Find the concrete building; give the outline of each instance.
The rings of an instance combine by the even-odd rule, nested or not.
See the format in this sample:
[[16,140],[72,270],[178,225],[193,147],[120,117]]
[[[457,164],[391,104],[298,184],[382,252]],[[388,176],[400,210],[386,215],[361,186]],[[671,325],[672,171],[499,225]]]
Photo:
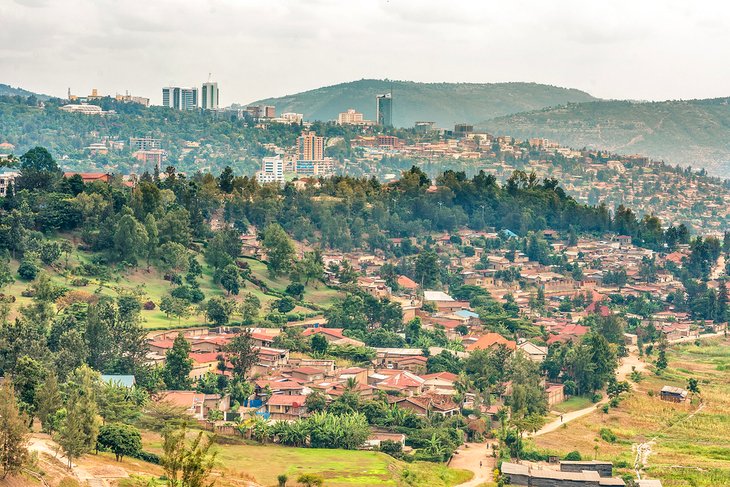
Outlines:
[[303,114],[300,113],[295,113],[289,112],[285,113],[282,113],[279,119],[286,123],[292,123],[301,124],[303,120]]
[[262,160],[261,170],[256,172],[256,179],[260,184],[275,183],[283,184],[285,180],[284,177],[284,163],[280,156],[274,157],[264,157]]
[[297,140],[297,149],[298,153],[297,158],[298,161],[320,161],[324,159],[324,137],[317,136],[315,132],[311,131],[301,133],[303,134]]
[[146,136],[144,137],[130,137],[130,148],[133,150],[140,150],[161,149],[161,139]]
[[0,173],[0,197],[6,197],[9,186],[14,186],[15,180],[21,173],[14,171],[5,171]]
[[351,108],[346,111],[339,114],[337,123],[340,125],[353,125],[368,126],[374,124],[372,121],[364,119],[364,115]]
[[376,95],[376,123],[381,126],[388,127],[393,127],[392,118],[392,94],[388,93],[389,94]]
[[179,110],[195,110],[198,106],[198,88],[169,87],[162,88],[163,106]]
[[501,468],[502,473],[507,479],[510,485],[533,487],[583,487],[626,486],[625,482],[620,478],[612,477],[612,464],[603,462],[560,462],[560,471],[507,462],[503,462]]
[[131,95],[128,92],[123,95],[119,94],[118,93],[115,97],[116,100],[121,102],[128,103],[137,103],[142,105],[148,107],[150,103],[150,99],[146,97],[135,96]]
[[207,82],[203,83],[201,93],[201,108],[204,110],[217,110],[219,107],[219,90],[217,82]]
[[97,105],[81,104],[70,104],[59,107],[59,109],[66,112],[77,113],[81,113],[87,115],[99,115],[103,114],[101,107]]

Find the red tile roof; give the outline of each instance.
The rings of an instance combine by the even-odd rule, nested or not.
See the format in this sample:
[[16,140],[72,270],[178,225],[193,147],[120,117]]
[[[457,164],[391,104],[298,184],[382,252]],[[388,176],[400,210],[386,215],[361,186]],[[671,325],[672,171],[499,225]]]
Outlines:
[[296,395],[274,394],[269,399],[267,403],[269,405],[277,405],[299,407],[304,406],[306,399],[306,395]]
[[488,333],[479,338],[477,341],[466,347],[468,352],[481,349],[484,350],[488,349],[496,345],[503,345],[509,349],[516,350],[516,342],[509,340],[498,334],[491,332],[493,333]]

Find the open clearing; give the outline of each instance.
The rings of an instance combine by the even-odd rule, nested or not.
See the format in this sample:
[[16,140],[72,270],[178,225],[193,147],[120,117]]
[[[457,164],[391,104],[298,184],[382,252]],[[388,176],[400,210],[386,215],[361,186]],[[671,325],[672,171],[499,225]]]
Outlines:
[[[264,485],[275,485],[279,474],[285,473],[292,482],[302,473],[312,473],[320,475],[325,478],[327,487],[376,486],[417,486],[450,487],[469,480],[473,474],[464,470],[451,469],[443,465],[423,462],[405,463],[379,452],[285,447],[273,445],[226,444],[217,447],[219,467],[221,474],[221,485],[225,485],[225,478],[246,478]],[[160,436],[147,432],[143,438],[146,449],[153,452],[161,452]]]
[[[704,340],[699,347],[692,342],[671,346],[667,354],[670,366],[659,377],[650,371],[643,373],[644,379],[636,386],[636,391],[626,396],[618,408],[612,408],[607,415],[600,410],[574,421],[562,428],[534,439],[536,447],[563,454],[576,449],[580,451],[584,458],[593,458],[597,447],[597,458],[613,461],[619,473],[632,474],[635,454],[632,450],[637,445],[656,438],[643,470],[649,478],[660,478],[666,487],[712,487],[730,484],[730,369],[730,339]],[[689,377],[698,379],[702,400],[705,405],[695,416],[688,418],[699,406],[700,398],[696,397],[682,405],[660,400],[657,394],[664,384],[686,388]],[[617,436],[613,443],[602,440],[600,432],[605,427]]]

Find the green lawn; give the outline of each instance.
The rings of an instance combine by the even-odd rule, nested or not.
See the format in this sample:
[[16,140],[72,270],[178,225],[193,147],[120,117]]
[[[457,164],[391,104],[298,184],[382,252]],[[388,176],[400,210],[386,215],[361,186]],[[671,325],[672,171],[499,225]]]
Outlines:
[[[224,477],[235,476],[253,477],[259,483],[266,485],[276,485],[277,476],[283,473],[289,477],[289,482],[294,485],[297,477],[304,473],[312,473],[325,477],[325,485],[329,487],[372,486],[419,486],[448,487],[457,485],[471,478],[473,473],[463,470],[450,469],[444,465],[424,462],[404,463],[380,452],[328,449],[292,448],[275,445],[226,444],[216,446],[217,460]],[[157,453],[161,453],[161,443],[158,435],[146,432],[143,436],[144,449]]]
[[[326,307],[332,305],[337,298],[342,297],[341,293],[328,287],[320,282],[311,282],[305,288],[304,301],[316,304],[317,305]],[[283,292],[291,282],[286,276],[280,276],[273,278],[270,276],[265,263],[251,258],[244,258],[254,275],[268,286],[271,290]]]
[[582,396],[574,396],[563,402],[552,407],[551,409],[557,412],[562,413],[566,413],[583,409],[593,406],[594,403],[588,397]]

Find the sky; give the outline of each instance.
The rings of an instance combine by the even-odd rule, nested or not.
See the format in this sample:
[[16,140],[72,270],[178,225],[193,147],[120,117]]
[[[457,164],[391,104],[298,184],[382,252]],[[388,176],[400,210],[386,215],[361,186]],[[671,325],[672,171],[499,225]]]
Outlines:
[[83,0],[0,0],[0,82],[64,98],[69,87],[75,95],[86,95],[95,87],[103,94],[129,93],[151,98],[153,104],[160,104],[162,86],[199,86],[210,77],[219,84],[222,105],[248,102],[363,78],[373,78],[433,82],[480,82],[528,81],[581,89],[601,98],[648,100],[682,99],[730,96],[730,63],[726,57],[730,39],[730,1],[632,0],[628,1],[462,0]]

